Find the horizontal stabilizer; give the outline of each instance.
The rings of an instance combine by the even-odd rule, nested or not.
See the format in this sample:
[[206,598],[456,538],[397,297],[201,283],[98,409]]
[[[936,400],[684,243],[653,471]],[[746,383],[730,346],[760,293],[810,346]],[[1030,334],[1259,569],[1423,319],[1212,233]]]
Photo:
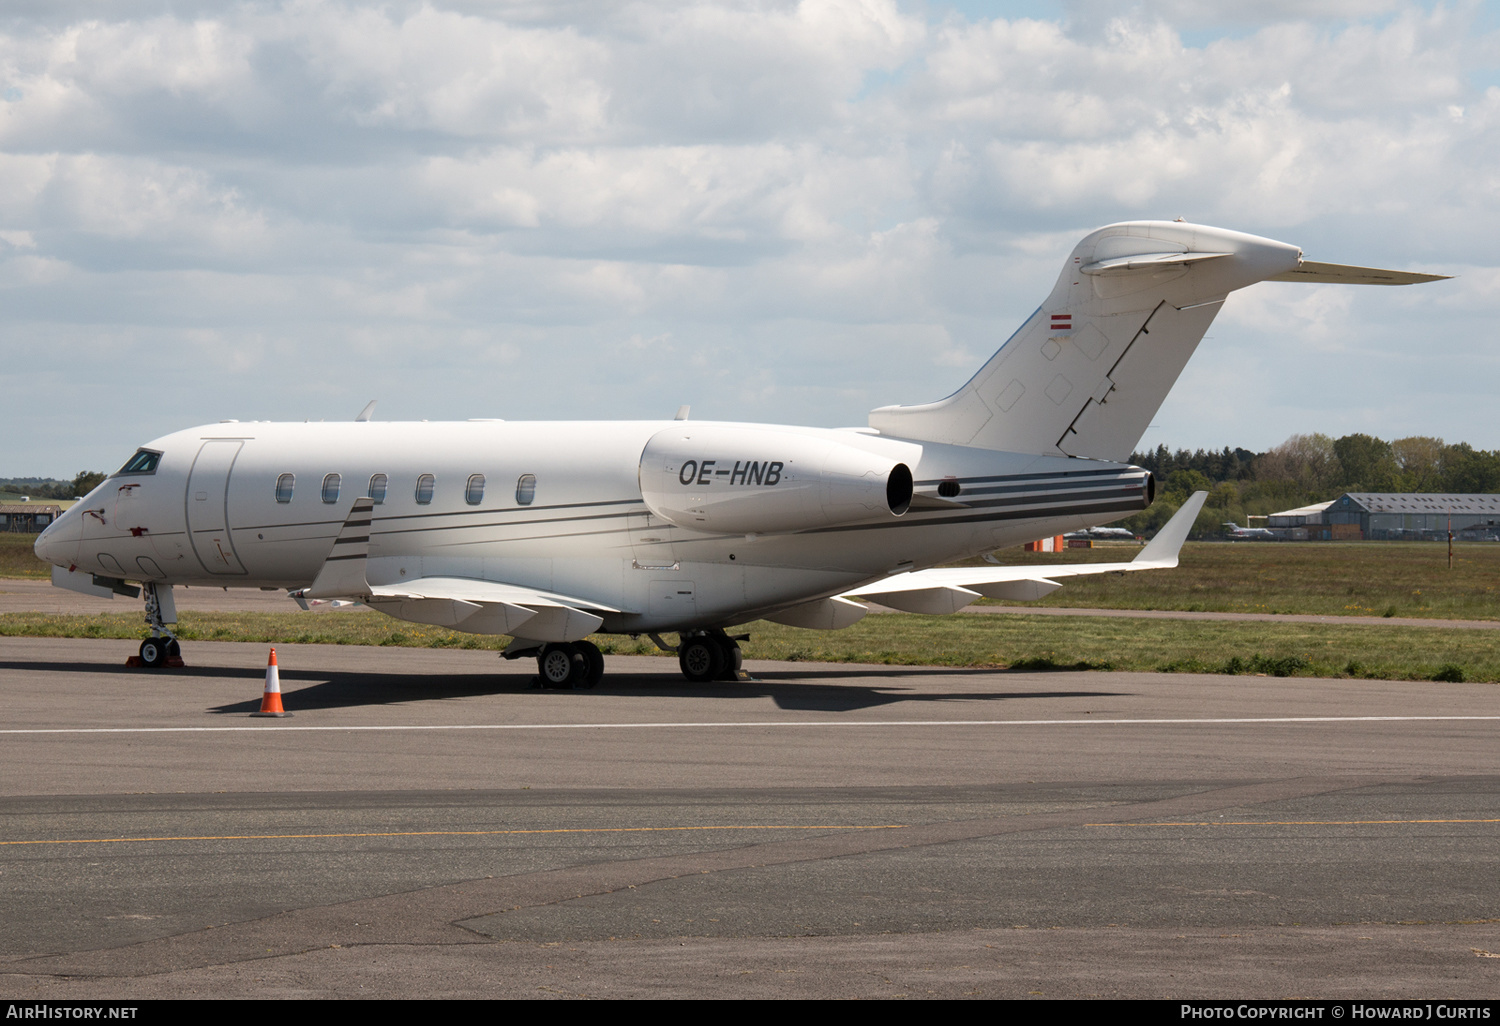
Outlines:
[[1144,549],[1131,562],[1087,563],[1045,566],[1002,566],[941,568],[898,574],[851,590],[838,598],[862,597],[890,607],[908,611],[935,614],[955,612],[982,596],[1019,601],[1034,601],[1061,587],[1056,578],[1176,567],[1180,550],[1208,495],[1200,491],[1193,494]]
[[1444,280],[1452,276],[1307,261],[1300,262],[1296,269],[1270,277],[1269,281],[1345,284],[1403,285]]

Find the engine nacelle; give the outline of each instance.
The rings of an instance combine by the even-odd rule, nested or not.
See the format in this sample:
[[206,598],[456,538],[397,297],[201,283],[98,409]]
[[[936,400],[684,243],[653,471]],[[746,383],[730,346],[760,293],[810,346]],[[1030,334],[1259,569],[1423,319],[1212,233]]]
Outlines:
[[638,472],[643,497],[651,511],[676,526],[724,534],[776,533],[899,517],[907,511],[913,495],[913,477],[906,464],[827,438],[757,428],[684,424],[659,431],[644,447]]

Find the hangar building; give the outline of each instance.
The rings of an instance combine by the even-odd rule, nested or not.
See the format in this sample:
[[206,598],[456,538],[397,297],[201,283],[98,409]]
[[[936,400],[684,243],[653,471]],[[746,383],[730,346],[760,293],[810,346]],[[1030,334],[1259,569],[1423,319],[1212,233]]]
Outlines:
[[[1313,506],[1270,516],[1268,526],[1293,528],[1292,517],[1300,515],[1310,538],[1362,538],[1368,540],[1446,540],[1450,522],[1455,537],[1467,540],[1500,540],[1500,494],[1409,493],[1346,493],[1326,504],[1321,513],[1321,525],[1313,521]],[[1318,526],[1327,526],[1328,534],[1315,531]]]

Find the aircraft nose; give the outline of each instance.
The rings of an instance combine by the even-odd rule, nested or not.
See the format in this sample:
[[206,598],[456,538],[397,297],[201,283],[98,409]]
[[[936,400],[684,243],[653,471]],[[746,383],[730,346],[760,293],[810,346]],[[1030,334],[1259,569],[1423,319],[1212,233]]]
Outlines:
[[81,519],[70,510],[66,512],[39,535],[34,545],[34,552],[39,559],[52,564],[66,566],[71,562],[81,535]]

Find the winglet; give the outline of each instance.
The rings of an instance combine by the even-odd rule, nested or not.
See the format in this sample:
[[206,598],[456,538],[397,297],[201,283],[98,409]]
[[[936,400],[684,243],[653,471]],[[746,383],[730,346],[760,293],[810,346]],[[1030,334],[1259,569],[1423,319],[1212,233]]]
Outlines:
[[363,597],[370,594],[365,572],[374,502],[370,497],[362,497],[355,500],[329,554],[311,586],[301,593],[308,598]]
[[1132,565],[1139,564],[1143,568],[1150,567],[1170,568],[1178,566],[1178,555],[1183,544],[1208,496],[1207,491],[1199,491],[1192,494],[1177,512],[1161,529],[1152,540],[1132,561]]

